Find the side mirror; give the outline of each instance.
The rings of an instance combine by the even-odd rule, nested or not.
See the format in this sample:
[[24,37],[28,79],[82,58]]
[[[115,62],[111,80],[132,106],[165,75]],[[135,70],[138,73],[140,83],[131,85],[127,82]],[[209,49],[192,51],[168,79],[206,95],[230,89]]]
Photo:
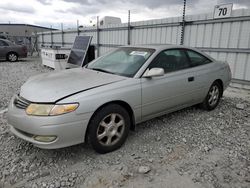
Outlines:
[[164,74],[164,69],[162,68],[152,68],[149,70],[148,68],[147,70],[144,74],[143,77],[146,78],[157,77],[165,75]]

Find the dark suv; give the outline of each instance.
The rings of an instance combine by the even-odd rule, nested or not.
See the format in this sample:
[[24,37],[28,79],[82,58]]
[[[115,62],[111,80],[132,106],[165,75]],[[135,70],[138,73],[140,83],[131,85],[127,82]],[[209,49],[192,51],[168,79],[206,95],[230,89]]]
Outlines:
[[23,58],[27,57],[27,47],[22,45],[18,45],[11,42],[11,41],[4,39],[0,39],[0,59],[5,59],[11,62],[14,62],[18,60],[18,58]]

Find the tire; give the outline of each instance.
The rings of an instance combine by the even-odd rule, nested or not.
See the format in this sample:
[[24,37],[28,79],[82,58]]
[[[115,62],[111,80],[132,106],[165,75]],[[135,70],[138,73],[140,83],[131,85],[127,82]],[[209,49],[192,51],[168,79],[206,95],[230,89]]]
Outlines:
[[7,60],[11,62],[16,62],[18,60],[18,56],[17,53],[13,52],[9,52],[7,55]]
[[99,110],[97,112],[91,120],[89,125],[88,132],[88,138],[91,145],[95,151],[102,154],[106,153],[111,152],[121,147],[124,143],[128,135],[130,127],[130,117],[128,113],[124,108],[119,105],[115,104],[112,104],[105,106]]
[[216,108],[220,101],[220,99],[223,93],[223,91],[222,87],[219,82],[215,81],[211,86],[206,97],[202,103],[201,102],[201,107],[206,110],[209,111],[210,111]]

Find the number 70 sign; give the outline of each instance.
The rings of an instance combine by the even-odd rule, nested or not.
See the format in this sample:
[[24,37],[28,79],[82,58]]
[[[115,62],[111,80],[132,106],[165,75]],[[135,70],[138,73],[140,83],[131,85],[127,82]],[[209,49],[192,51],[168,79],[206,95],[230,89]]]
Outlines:
[[226,18],[231,16],[231,15],[233,4],[224,4],[222,5],[216,5],[214,9],[214,19],[222,18]]

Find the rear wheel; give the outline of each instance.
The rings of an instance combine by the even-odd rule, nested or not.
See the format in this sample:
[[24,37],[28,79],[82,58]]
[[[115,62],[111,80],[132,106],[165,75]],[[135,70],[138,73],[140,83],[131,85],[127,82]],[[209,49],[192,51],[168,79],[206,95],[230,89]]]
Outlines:
[[210,111],[211,110],[215,109],[219,103],[220,99],[222,95],[222,87],[219,83],[219,82],[215,81],[217,82],[214,82],[211,86],[205,99],[201,105],[203,109]]
[[105,106],[96,113],[90,122],[89,127],[88,135],[90,143],[95,151],[99,153],[107,153],[115,150],[122,146],[122,145],[125,141],[128,135],[130,126],[130,118],[128,113],[124,108],[119,105],[115,104],[111,104],[106,106]]
[[13,52],[9,52],[7,55],[7,60],[11,62],[16,62],[18,60],[18,56],[17,53]]

